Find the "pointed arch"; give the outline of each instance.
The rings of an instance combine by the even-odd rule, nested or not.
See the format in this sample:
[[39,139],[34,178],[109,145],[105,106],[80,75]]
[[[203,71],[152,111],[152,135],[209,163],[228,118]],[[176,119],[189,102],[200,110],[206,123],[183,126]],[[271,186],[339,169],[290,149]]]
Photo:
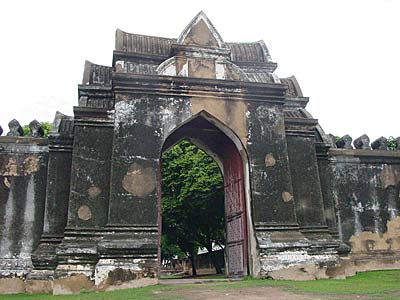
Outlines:
[[[198,146],[208,154],[213,157],[220,167],[224,178],[225,204],[226,236],[226,246],[225,250],[227,262],[227,275],[232,276],[243,276],[249,274],[254,274],[254,266],[248,264],[254,261],[251,257],[255,251],[256,243],[253,235],[252,218],[250,203],[250,188],[248,159],[246,150],[239,138],[233,131],[219,120],[207,112],[203,110],[185,121],[168,133],[163,144],[160,155],[182,140],[187,139]],[[161,206],[161,193],[159,193],[159,209]],[[159,211],[159,224],[161,225],[161,216]],[[161,172],[160,174],[159,183],[161,180]],[[159,229],[161,236],[161,227]]]
[[[236,133],[221,121],[210,113],[205,110],[201,110],[201,111],[187,119],[182,122],[165,135],[165,138],[163,142],[162,153],[177,142],[172,144],[167,140],[173,135],[180,130],[180,128],[184,127],[188,124],[201,117],[206,120],[217,128],[222,132],[234,143],[238,150],[242,152],[247,156],[247,152],[239,137],[238,137]],[[169,145],[166,149],[166,145]]]

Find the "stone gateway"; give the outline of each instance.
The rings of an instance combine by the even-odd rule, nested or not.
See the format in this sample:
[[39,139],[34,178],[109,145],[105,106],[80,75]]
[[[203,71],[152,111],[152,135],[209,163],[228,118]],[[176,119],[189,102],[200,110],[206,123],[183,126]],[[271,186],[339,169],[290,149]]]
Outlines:
[[237,277],[245,276],[295,279],[342,278],[359,271],[400,268],[400,151],[389,151],[386,138],[381,138],[371,144],[366,134],[355,140],[353,149],[351,136],[345,136],[337,141],[324,133],[317,121],[305,110],[309,99],[303,96],[295,77],[279,78],[274,74],[277,64],[273,61],[264,42],[242,43],[225,42],[204,13],[200,12],[188,25],[177,39],[138,35],[117,30],[112,66],[108,67],[86,62],[82,84],[78,86],[79,100],[72,118],[57,112],[53,130],[48,138],[43,138],[43,130],[37,121],[30,122],[30,137],[22,137],[22,128],[16,119],[10,122],[8,135],[0,138],[0,292],[55,293],[76,293],[83,289],[106,290],[114,285],[135,286],[156,283],[159,271],[161,222],[160,159],[162,153],[183,139],[187,139],[212,156],[219,165],[224,176],[227,275]]

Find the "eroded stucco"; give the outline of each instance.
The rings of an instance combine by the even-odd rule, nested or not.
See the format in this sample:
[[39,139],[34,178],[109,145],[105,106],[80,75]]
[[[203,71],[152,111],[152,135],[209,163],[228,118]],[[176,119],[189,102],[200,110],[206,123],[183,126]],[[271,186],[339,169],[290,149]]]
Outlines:
[[276,161],[272,153],[268,153],[265,157],[265,163],[266,167],[273,167],[276,163]]
[[85,205],[81,205],[83,206],[79,207],[77,214],[78,214],[79,219],[86,221],[90,220],[92,217],[92,212],[89,206]]
[[156,186],[156,176],[152,166],[146,166],[138,162],[133,162],[135,163],[131,164],[127,172],[122,181],[122,185],[125,190],[133,195],[140,197],[144,197],[153,192]]
[[385,233],[381,234],[375,232],[365,231],[358,234],[352,236],[349,241],[352,248],[352,252],[370,252],[388,251],[392,252],[396,251],[400,251],[400,216],[399,216],[387,222],[387,230]]
[[100,188],[96,186],[93,186],[88,189],[88,194],[90,198],[95,198],[101,193],[101,189]]
[[399,170],[390,165],[385,164],[383,167],[379,177],[382,185],[385,189],[390,186],[396,186],[399,182],[400,184],[400,174]]
[[8,158],[4,165],[5,165],[2,169],[1,167],[1,171],[0,175],[3,176],[16,176],[18,175],[17,170],[17,160],[14,158]]
[[[20,158],[17,156],[9,156],[4,157],[0,163],[0,176],[25,176],[30,175],[37,172],[40,168],[40,158],[36,155],[33,154],[29,155],[25,155]],[[22,159],[22,162],[19,160]]]

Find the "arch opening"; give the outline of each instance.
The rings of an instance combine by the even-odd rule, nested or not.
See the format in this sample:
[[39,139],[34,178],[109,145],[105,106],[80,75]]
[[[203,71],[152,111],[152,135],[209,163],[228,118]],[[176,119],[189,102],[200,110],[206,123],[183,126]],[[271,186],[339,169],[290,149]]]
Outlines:
[[[169,149],[183,140],[187,140],[198,147],[214,159],[221,171],[223,178],[224,202],[225,236],[225,275],[231,277],[240,277],[249,274],[250,269],[248,264],[249,260],[248,253],[249,255],[248,226],[249,222],[248,203],[247,183],[248,179],[247,170],[247,157],[246,152],[239,139],[232,131],[210,115],[203,111],[184,123],[171,132],[164,142],[162,149],[163,154]],[[160,252],[162,230],[161,225],[162,218],[161,211],[161,161],[160,159],[159,196],[159,261],[161,264],[161,250]]]

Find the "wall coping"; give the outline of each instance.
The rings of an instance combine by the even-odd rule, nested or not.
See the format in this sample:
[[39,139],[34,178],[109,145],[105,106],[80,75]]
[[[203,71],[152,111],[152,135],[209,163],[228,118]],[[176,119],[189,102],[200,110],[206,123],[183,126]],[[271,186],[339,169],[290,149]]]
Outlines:
[[385,164],[400,164],[400,151],[379,150],[375,150],[349,149],[340,149],[330,148],[328,154],[331,162],[356,163],[376,163]]

